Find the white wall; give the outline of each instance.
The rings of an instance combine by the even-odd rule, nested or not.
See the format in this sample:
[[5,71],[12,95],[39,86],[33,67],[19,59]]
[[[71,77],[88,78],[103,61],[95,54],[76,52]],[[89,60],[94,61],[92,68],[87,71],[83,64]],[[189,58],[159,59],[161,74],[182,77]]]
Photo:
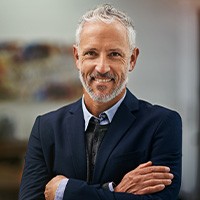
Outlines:
[[[140,56],[135,70],[130,77],[129,88],[139,97],[150,101],[153,103],[158,103],[179,111],[183,119],[183,180],[182,189],[191,194],[195,186],[197,167],[197,145],[196,141],[197,133],[197,78],[198,61],[197,48],[197,12],[199,1],[191,0],[124,0],[118,1],[110,0],[109,2],[125,11],[134,19],[137,32],[137,43],[140,50]],[[93,0],[76,1],[72,0],[36,0],[32,1],[22,0],[0,0],[0,41],[13,39],[28,40],[53,40],[64,41],[69,44],[74,42],[74,34],[79,17],[87,10],[95,5],[107,1]],[[61,105],[52,105],[43,107],[42,113],[50,109]],[[33,119],[37,115],[36,111],[31,114],[27,114]],[[23,120],[23,116],[21,116],[21,123]],[[40,107],[37,112],[41,112]],[[28,130],[26,125],[26,132]]]

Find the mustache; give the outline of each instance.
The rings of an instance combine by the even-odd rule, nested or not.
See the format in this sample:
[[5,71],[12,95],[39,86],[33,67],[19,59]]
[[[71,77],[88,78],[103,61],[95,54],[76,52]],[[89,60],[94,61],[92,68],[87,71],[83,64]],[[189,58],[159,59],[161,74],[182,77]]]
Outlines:
[[104,74],[97,72],[90,74],[90,78],[92,79],[99,78],[106,78],[115,80],[116,78],[116,76],[108,72],[104,73]]

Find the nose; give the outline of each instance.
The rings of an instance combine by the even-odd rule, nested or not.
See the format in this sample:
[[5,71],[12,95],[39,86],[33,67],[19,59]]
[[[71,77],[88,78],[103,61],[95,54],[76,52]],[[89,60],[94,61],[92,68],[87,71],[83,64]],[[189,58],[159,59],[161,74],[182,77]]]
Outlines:
[[96,70],[97,71],[102,74],[104,74],[110,71],[110,67],[109,62],[108,62],[106,57],[102,55],[103,56],[100,56],[96,66],[95,68]]

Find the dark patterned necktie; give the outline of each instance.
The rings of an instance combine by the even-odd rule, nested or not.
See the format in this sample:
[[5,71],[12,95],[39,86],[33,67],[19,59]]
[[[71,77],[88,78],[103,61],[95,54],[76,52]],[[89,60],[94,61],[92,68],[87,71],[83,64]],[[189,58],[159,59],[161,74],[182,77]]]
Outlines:
[[[86,132],[86,145],[87,163],[87,179],[88,183],[91,183],[92,181],[95,164],[98,152],[98,150],[105,134],[107,132],[109,125],[110,124],[100,125],[101,121],[107,121],[101,117],[100,119],[99,119],[92,117],[89,122]],[[107,118],[107,116],[106,115],[102,116]]]

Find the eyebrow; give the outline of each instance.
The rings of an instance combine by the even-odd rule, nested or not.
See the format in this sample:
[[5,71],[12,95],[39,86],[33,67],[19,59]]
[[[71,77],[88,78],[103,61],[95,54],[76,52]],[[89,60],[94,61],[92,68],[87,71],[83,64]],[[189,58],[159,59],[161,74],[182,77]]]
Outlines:
[[83,52],[88,51],[97,51],[97,49],[95,48],[88,48],[90,47],[83,49]]
[[115,49],[109,49],[109,51],[118,51],[122,52],[122,50],[118,48],[113,48]]
[[84,53],[88,51],[98,51],[96,50],[98,49],[94,48],[87,47],[82,49],[82,53]]

